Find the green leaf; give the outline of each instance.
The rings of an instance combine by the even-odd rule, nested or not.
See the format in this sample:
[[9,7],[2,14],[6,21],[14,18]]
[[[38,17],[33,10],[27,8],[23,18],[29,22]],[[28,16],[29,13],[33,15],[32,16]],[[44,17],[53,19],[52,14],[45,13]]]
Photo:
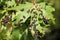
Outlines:
[[[26,21],[28,17],[29,19],[30,16],[31,15],[26,12],[23,12],[19,11],[18,13],[17,11],[17,15],[13,18],[16,19],[15,23],[17,23],[22,19],[24,20],[19,23],[21,23]],[[25,16],[25,18],[22,17]]]
[[54,21],[54,15],[53,17],[52,11],[49,10],[51,9],[46,9],[46,12],[44,9],[43,12],[44,17],[46,17],[48,19],[53,19]]
[[38,4],[41,5],[44,10],[46,6],[46,3],[45,2],[42,2]]
[[50,6],[46,6],[46,12],[52,13],[51,12],[55,11],[55,9],[54,8]]
[[16,29],[12,32],[11,39],[14,40],[19,40],[19,36],[20,38],[21,36],[19,29],[16,30]]
[[6,1],[6,4],[9,6],[13,6],[15,3],[15,1],[13,0],[11,1]]
[[32,7],[34,6],[30,3],[26,2],[26,4],[19,4],[19,6],[11,7],[13,8],[9,8],[6,10],[18,10],[25,9],[26,10],[31,8]]

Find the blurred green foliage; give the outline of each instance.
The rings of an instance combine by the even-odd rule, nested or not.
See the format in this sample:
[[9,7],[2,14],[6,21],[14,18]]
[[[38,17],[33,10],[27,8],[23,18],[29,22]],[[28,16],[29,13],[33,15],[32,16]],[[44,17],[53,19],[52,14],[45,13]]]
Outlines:
[[[46,2],[43,2],[44,0],[37,0],[37,2],[36,5],[33,5],[33,2],[34,0],[0,0],[0,40],[40,40],[45,35],[46,30],[50,30],[50,27],[54,29],[54,27],[53,26],[51,26],[51,24],[55,24],[55,18],[54,18],[54,15],[51,13],[56,10],[50,5],[49,4],[46,4]],[[31,26],[32,24],[33,23],[33,26]],[[37,35],[36,34],[35,32],[37,32]],[[37,15],[34,14],[36,13]],[[35,23],[35,21],[37,22]],[[36,26],[36,29],[35,26]],[[35,17],[37,17],[35,18]],[[39,24],[37,25],[37,24]],[[38,30],[36,31],[36,30]],[[37,35],[39,35],[37,36]],[[35,20],[35,21],[34,21]],[[34,22],[34,23],[33,22]],[[30,26],[31,26],[31,27]],[[37,31],[38,31],[38,32]]]

